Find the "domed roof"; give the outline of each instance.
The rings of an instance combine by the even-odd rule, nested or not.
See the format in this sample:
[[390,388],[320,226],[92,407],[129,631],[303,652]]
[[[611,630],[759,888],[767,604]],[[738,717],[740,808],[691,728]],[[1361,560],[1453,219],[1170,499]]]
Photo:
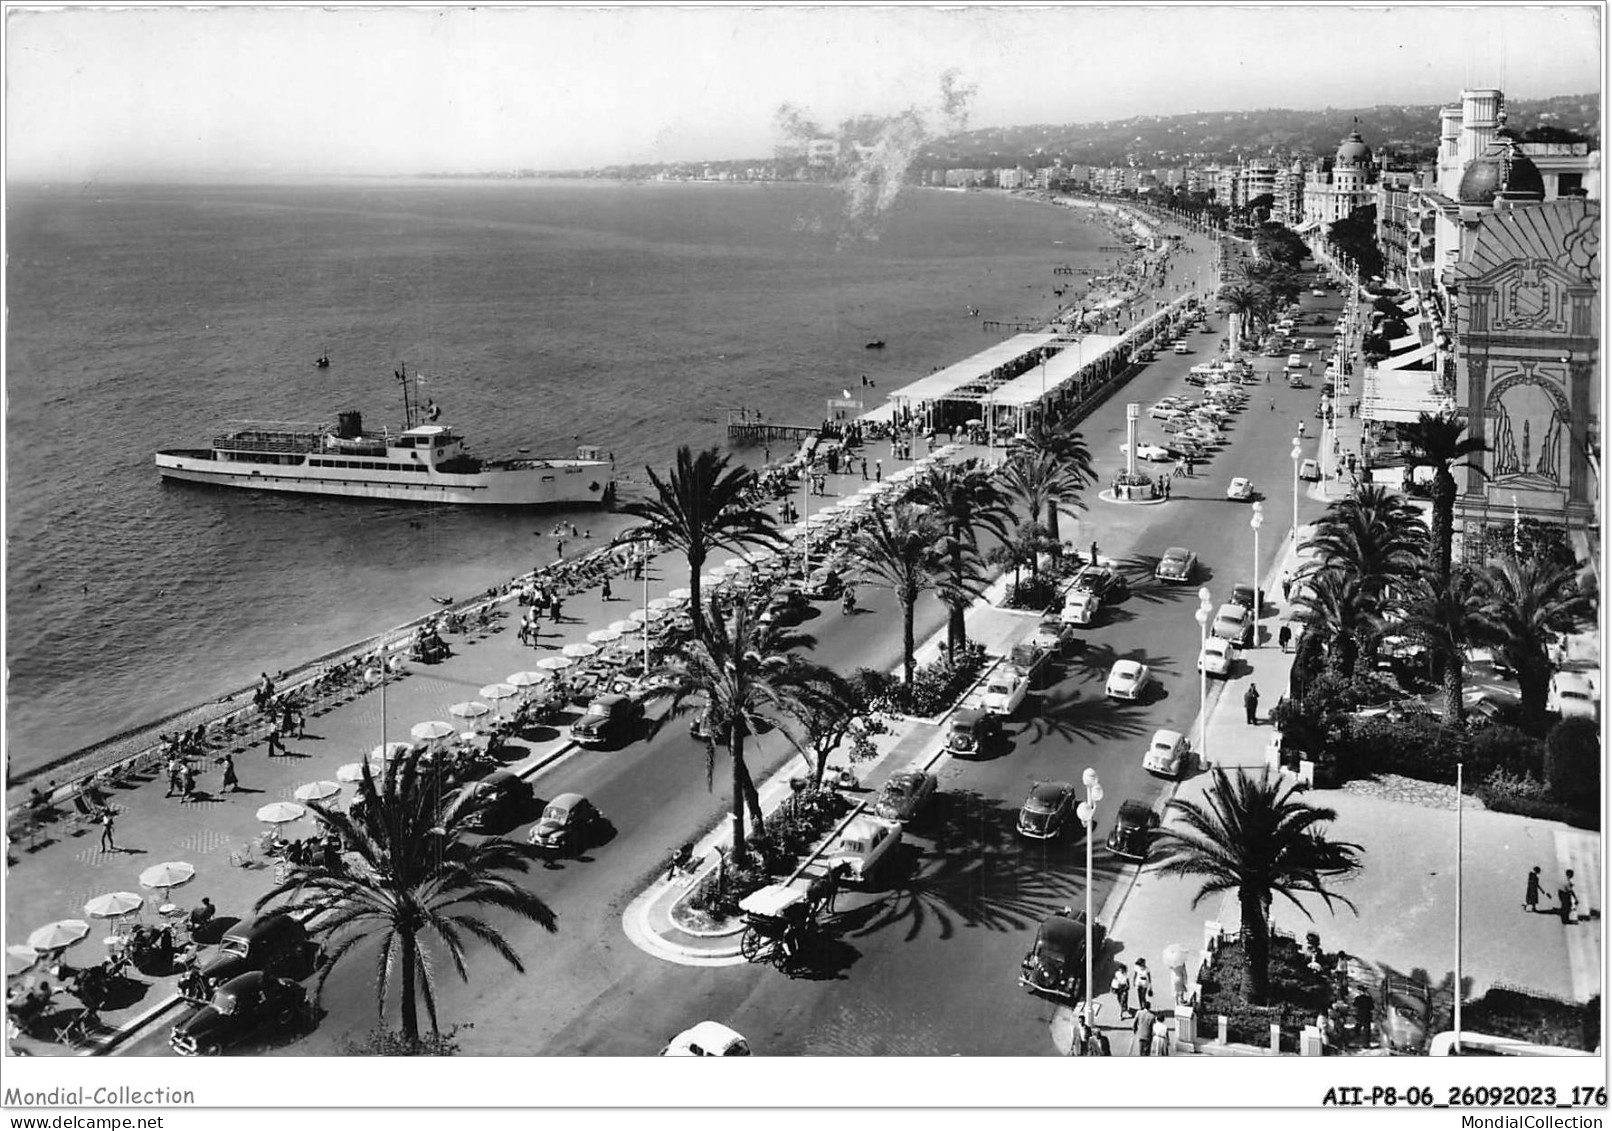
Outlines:
[[1482,156],[1474,160],[1464,172],[1456,195],[1460,203],[1470,205],[1490,205],[1499,197],[1523,200],[1544,200],[1544,185],[1542,177],[1534,163],[1518,148],[1516,137],[1505,125],[1505,116],[1502,111],[1495,137]]
[[1336,153],[1336,164],[1342,166],[1361,166],[1371,164],[1372,152],[1363,140],[1356,127],[1341,144]]

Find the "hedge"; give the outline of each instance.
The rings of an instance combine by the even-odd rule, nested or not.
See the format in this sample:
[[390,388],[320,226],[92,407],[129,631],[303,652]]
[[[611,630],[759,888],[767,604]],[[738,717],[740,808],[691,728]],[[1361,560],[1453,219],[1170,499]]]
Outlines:
[[1584,1003],[1574,1003],[1502,986],[1494,986],[1481,998],[1463,1005],[1463,1029],[1530,1043],[1593,1052],[1601,1043],[1599,994]]

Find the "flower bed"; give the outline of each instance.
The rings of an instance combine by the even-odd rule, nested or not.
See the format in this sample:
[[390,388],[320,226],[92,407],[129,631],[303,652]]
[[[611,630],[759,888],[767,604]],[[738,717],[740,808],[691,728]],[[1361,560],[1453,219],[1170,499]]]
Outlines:
[[897,677],[870,669],[859,669],[853,679],[860,687],[867,703],[876,711],[928,718],[939,714],[951,706],[975,681],[988,662],[984,647],[976,643],[970,643],[958,649],[955,663],[948,661],[944,654],[934,662],[917,668],[911,685],[903,684]]
[[1233,1042],[1268,1048],[1270,1024],[1281,1026],[1280,1050],[1297,1053],[1299,1032],[1329,1010],[1332,993],[1325,971],[1317,972],[1309,969],[1309,958],[1294,939],[1279,936],[1271,938],[1267,1004],[1260,1006],[1249,1004],[1248,969],[1242,942],[1234,937],[1217,949],[1201,975],[1202,993],[1196,1010],[1210,1034],[1215,1031],[1216,1017],[1223,1014],[1228,1020],[1227,1036]]

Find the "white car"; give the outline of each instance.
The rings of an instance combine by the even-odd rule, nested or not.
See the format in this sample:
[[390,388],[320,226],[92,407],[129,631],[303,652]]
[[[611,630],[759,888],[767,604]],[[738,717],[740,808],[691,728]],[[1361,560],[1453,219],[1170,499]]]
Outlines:
[[1290,368],[1305,368],[1305,363],[1301,353],[1292,353],[1287,357],[1286,366]]
[[1095,593],[1071,588],[1066,595],[1061,617],[1063,623],[1086,626],[1092,623],[1101,604],[1101,598]]
[[1319,289],[1313,289],[1311,293],[1313,297],[1318,297],[1322,298],[1326,297],[1326,291]]
[[1569,670],[1556,672],[1551,678],[1547,692],[1546,709],[1567,718],[1579,717],[1595,719],[1598,713],[1598,689],[1587,672]]
[[983,702],[985,709],[995,714],[1006,716],[1012,716],[1023,702],[1028,686],[1028,680],[1022,678],[1009,666],[1004,664],[987,681]]
[[1203,645],[1197,664],[1198,671],[1226,678],[1236,654],[1235,645],[1229,640],[1218,637],[1207,637]]
[[1136,661],[1123,659],[1115,662],[1108,677],[1105,690],[1108,697],[1135,700],[1139,699],[1146,689],[1150,681],[1150,673],[1147,666]]
[[1200,423],[1191,425],[1178,434],[1184,438],[1209,446],[1217,445],[1221,441],[1222,437],[1218,429]]
[[1178,343],[1173,346],[1173,351],[1175,354],[1184,355],[1190,353],[1189,349],[1184,343]]
[[1178,402],[1173,403],[1159,402],[1150,407],[1148,415],[1153,418],[1160,419],[1170,419],[1183,414],[1185,408]]
[[1253,631],[1253,619],[1250,610],[1240,604],[1227,603],[1220,606],[1211,625],[1210,634],[1218,638],[1230,641],[1246,648],[1252,643]]
[[1232,413],[1230,409],[1224,406],[1208,401],[1195,406],[1193,410],[1193,415],[1205,416],[1223,423],[1231,418]]
[[1304,339],[1302,348],[1306,351],[1313,351],[1317,349],[1317,344],[1315,339],[1311,338]]
[[706,1056],[711,1057],[751,1055],[746,1039],[731,1028],[714,1021],[704,1021],[680,1033],[669,1042],[659,1055],[664,1056]]
[[901,840],[902,830],[900,824],[868,816],[863,816],[852,820],[826,852],[823,861],[826,868],[831,871],[842,864],[849,869],[848,879],[855,884],[869,877],[880,862]]
[[[1137,444],[1136,455],[1138,459],[1155,462],[1167,462],[1173,459],[1168,450],[1160,445],[1145,442]],[[1127,454],[1129,445],[1120,445],[1121,454]]]
[[1237,501],[1247,501],[1253,498],[1253,489],[1251,480],[1245,477],[1234,477],[1229,483],[1226,493],[1226,498]]
[[1180,732],[1164,729],[1156,731],[1144,756],[1144,769],[1152,773],[1170,777],[1179,776],[1190,751],[1190,744]]
[[1298,473],[1300,479],[1309,482],[1317,482],[1322,478],[1318,462],[1314,459],[1304,459],[1300,465]]

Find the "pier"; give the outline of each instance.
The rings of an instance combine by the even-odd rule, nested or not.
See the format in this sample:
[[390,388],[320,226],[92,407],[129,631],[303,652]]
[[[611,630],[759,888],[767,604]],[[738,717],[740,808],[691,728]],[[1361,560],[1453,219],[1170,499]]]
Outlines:
[[818,436],[822,430],[820,425],[800,425],[784,424],[761,419],[751,410],[729,409],[727,421],[727,439],[731,446],[748,446],[782,440],[796,442]]
[[983,330],[990,331],[1025,333],[1032,333],[1042,330],[1046,323],[1042,321],[1019,319],[1013,320],[985,320],[981,324]]

